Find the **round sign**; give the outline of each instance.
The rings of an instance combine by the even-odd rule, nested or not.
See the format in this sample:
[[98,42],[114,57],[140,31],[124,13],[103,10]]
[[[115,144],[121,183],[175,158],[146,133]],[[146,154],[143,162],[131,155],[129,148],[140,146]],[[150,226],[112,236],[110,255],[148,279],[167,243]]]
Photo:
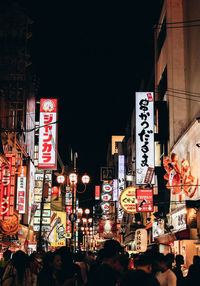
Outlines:
[[69,219],[71,222],[75,222],[77,219],[77,215],[72,213],[69,215]]
[[136,188],[134,187],[128,187],[122,191],[120,195],[119,202],[121,206],[121,207],[124,211],[125,212],[131,214],[136,213]]
[[108,184],[103,184],[103,191],[106,192],[111,192],[112,190],[112,186]]
[[102,204],[101,202],[101,207],[103,211],[109,211],[110,205],[108,202],[103,202]]
[[112,196],[109,194],[104,193],[104,194],[101,195],[101,198],[103,202],[106,202],[111,200]]

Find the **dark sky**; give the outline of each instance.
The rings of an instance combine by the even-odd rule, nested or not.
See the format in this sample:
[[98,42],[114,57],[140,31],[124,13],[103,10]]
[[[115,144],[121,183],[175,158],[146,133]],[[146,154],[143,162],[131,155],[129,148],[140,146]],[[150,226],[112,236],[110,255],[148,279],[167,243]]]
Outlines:
[[33,20],[31,45],[33,68],[40,78],[40,87],[39,96],[44,97],[59,97],[59,153],[66,164],[67,145],[71,144],[74,151],[78,152],[77,166],[80,172],[86,172],[91,175],[92,185],[98,183],[100,166],[105,166],[107,146],[113,134],[124,134],[126,124],[130,117],[134,105],[133,95],[139,88],[141,80],[149,77],[153,69],[153,30],[161,0],[119,1],[63,1],[30,0],[26,1],[20,1],[27,9]]

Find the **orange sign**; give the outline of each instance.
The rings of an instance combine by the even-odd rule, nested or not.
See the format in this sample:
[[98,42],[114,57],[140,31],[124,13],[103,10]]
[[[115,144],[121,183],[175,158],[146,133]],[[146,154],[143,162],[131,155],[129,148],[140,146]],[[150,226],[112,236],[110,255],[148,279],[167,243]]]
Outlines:
[[131,214],[136,213],[136,187],[128,187],[122,191],[119,200],[119,204],[120,202],[121,207],[124,211],[125,212]]

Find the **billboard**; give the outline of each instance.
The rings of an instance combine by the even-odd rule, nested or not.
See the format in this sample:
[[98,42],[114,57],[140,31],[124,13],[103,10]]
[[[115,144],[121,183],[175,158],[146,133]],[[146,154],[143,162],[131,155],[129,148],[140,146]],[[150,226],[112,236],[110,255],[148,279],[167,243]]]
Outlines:
[[152,212],[153,210],[153,190],[151,189],[137,189],[136,192],[136,196],[137,202],[136,206],[137,212]]
[[119,199],[119,203],[123,211],[127,213],[132,214],[136,213],[136,188],[134,187],[127,187],[127,188],[123,190],[121,194]]
[[[58,247],[65,246],[66,244],[66,213],[64,212],[53,212],[57,215],[56,216],[51,222],[51,228],[53,228],[52,235],[52,239],[51,246]],[[56,220],[60,219],[59,220],[59,221]],[[54,224],[56,223],[56,225]],[[55,228],[54,226],[55,225]]]
[[56,170],[57,168],[57,113],[57,99],[41,99],[40,102],[40,112],[39,145],[39,149],[38,168],[48,169],[52,169]]
[[154,97],[152,92],[136,92],[136,97],[135,95],[136,101],[135,109],[136,121],[136,135],[135,133],[136,141],[136,184],[142,185],[143,184],[154,184],[154,175],[152,171],[154,171],[154,130]]

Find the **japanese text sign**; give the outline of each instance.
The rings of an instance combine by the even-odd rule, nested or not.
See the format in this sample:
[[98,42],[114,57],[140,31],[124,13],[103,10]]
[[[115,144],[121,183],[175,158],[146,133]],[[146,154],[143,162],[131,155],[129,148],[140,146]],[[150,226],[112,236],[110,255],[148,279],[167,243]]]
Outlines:
[[147,230],[143,229],[137,229],[135,233],[135,237],[136,251],[141,252],[145,252],[147,249]]
[[56,165],[57,161],[56,159],[57,147],[56,141],[57,135],[57,123],[56,125],[57,117],[57,99],[41,99],[40,102],[40,119],[39,140],[39,151],[38,168],[51,169],[57,169]]
[[8,160],[9,164],[4,166],[1,168],[0,177],[0,191],[1,189],[0,196],[0,216],[1,220],[4,217],[8,216],[12,216],[14,213],[14,205],[15,185],[15,165],[16,159],[14,154],[6,154],[6,159]]
[[131,214],[136,213],[136,188],[134,187],[127,187],[127,188],[123,190],[120,196],[119,201],[121,207],[124,212]]
[[25,213],[26,199],[26,174],[27,170],[25,169],[28,167],[24,166],[19,166],[18,168],[17,185],[17,209],[20,214],[24,214]]
[[[154,169],[154,101],[152,92],[136,92],[136,103],[135,107],[136,121],[136,184],[147,184],[146,180],[147,180],[147,172],[149,175],[149,170]],[[148,184],[154,184],[154,175],[148,176],[149,179],[150,177],[152,182],[148,181]]]

